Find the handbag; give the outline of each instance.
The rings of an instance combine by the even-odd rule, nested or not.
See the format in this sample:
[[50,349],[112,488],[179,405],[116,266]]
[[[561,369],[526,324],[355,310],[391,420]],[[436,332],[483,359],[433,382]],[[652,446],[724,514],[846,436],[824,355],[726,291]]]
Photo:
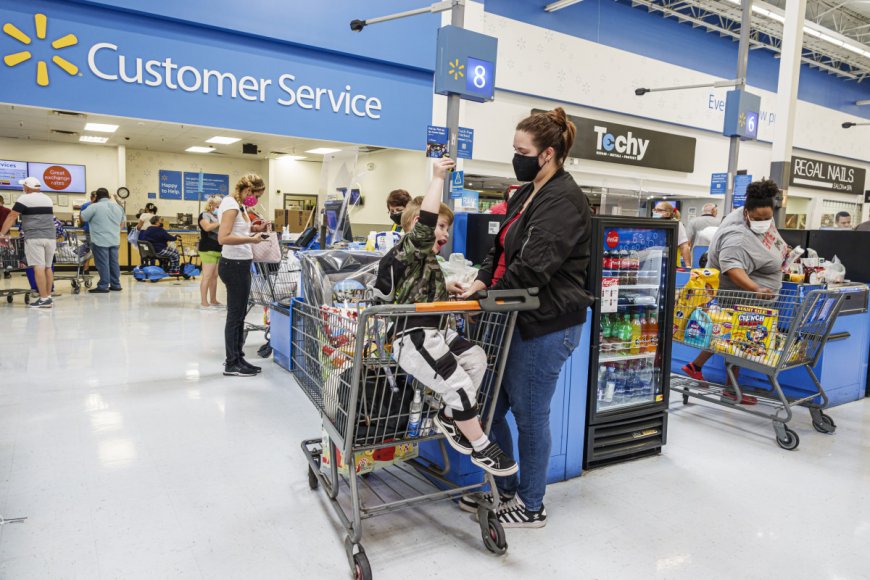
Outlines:
[[253,262],[258,263],[280,263],[282,258],[277,233],[269,230],[267,239],[261,242],[251,244],[253,258]]
[[127,238],[128,243],[132,245],[136,245],[137,244],[140,231],[134,226],[129,232]]

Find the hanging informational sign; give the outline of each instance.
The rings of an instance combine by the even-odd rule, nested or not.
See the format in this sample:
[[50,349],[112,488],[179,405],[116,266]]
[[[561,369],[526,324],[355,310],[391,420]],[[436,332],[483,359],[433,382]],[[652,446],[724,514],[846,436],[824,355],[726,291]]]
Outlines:
[[866,177],[866,169],[813,159],[792,156],[790,184],[797,186],[840,193],[859,194],[864,190]]
[[752,182],[752,175],[746,174],[739,174],[735,176],[733,197],[732,200],[733,209],[745,206],[747,186]]
[[184,172],[184,199],[189,201],[191,200],[195,201],[200,199],[205,200],[212,196],[224,196],[228,194],[229,190],[229,175],[225,174],[217,174],[194,172]]
[[461,193],[464,188],[464,171],[454,171],[451,176],[451,193],[455,192],[459,192]]
[[429,125],[427,128],[426,147],[426,156],[430,158],[441,158],[449,153],[449,131],[447,127]]
[[726,98],[723,135],[730,137],[735,136],[745,140],[753,140],[757,138],[759,114],[761,103],[761,97],[738,89],[727,92]]
[[473,155],[474,130],[469,128],[459,127],[458,135],[456,158],[472,159]]
[[[569,116],[577,129],[576,139],[568,157],[689,173],[694,171],[696,142],[695,138],[624,125],[593,119]],[[534,109],[532,113],[543,112]]]
[[711,181],[710,192],[713,195],[725,195],[727,188],[728,173],[713,173],[711,177]]
[[494,96],[496,63],[498,41],[496,38],[454,26],[445,26],[439,29],[436,52],[436,68],[434,78],[434,93],[444,95],[455,94],[465,99],[477,102],[492,101]]
[[182,200],[182,171],[159,170],[159,198],[170,200]]
[[28,162],[28,176],[38,178],[43,186],[41,190],[45,193],[86,193],[86,169],[84,165],[43,163]]
[[22,188],[18,181],[25,179],[28,175],[27,170],[27,162],[19,161],[14,161],[0,160],[0,190],[21,190]]

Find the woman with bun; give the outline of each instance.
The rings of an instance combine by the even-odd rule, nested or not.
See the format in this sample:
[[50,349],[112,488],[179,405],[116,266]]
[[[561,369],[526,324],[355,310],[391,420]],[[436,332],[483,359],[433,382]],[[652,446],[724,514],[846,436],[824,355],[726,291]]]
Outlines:
[[[778,186],[771,180],[750,183],[747,189],[745,207],[734,210],[723,220],[708,250],[708,267],[720,270],[720,290],[739,290],[756,293],[763,299],[771,299],[780,291],[782,284],[782,268],[788,254],[788,248],[773,222],[775,199],[779,192]],[[698,380],[703,380],[702,367],[713,354],[704,350],[693,362],[681,368],[687,375]],[[756,404],[755,397],[744,395],[740,402],[744,404]],[[725,396],[736,400],[736,394],[726,390]]]
[[[508,199],[506,218],[476,280],[463,296],[468,297],[483,289],[539,289],[540,309],[519,313],[513,335],[492,424],[492,435],[507,455],[514,456],[514,444],[505,418],[508,410],[512,411],[517,424],[520,474],[496,479],[502,503],[498,510],[498,518],[504,527],[544,527],[547,517],[543,503],[551,446],[550,423],[550,405],[562,366],[579,342],[587,307],[593,303],[593,297],[585,290],[587,269],[590,258],[591,220],[587,197],[563,166],[574,141],[576,130],[561,107],[553,110],[534,114],[518,123],[515,131],[513,164],[517,180],[527,182]],[[468,511],[476,511],[477,501],[465,496],[459,504]]]

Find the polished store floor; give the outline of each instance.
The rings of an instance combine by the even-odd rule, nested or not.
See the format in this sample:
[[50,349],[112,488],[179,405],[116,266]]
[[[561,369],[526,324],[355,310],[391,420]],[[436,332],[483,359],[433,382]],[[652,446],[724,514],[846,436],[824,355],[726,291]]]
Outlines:
[[[13,305],[0,298],[0,514],[7,518],[27,516],[26,522],[0,525],[0,579],[340,579],[349,577],[341,529],[321,492],[310,492],[300,440],[320,435],[319,416],[285,371],[269,361],[258,378],[228,378],[221,376],[223,312],[199,311],[197,282],[137,284],[125,276],[123,293],[72,296],[64,281],[54,310],[30,310],[17,295]],[[509,552],[500,559],[483,549],[476,521],[446,502],[368,520],[363,541],[378,579],[440,578],[493,579],[853,579],[870,578],[870,403],[866,400],[830,410],[840,429],[831,437],[814,432],[804,409],[792,423],[803,441],[794,453],[779,449],[766,422],[701,405],[671,405],[669,442],[662,456],[586,473],[582,478],[550,487],[547,496],[548,526],[539,530],[508,530]],[[252,362],[263,335],[252,332],[248,350]],[[21,277],[0,284],[21,286]]]

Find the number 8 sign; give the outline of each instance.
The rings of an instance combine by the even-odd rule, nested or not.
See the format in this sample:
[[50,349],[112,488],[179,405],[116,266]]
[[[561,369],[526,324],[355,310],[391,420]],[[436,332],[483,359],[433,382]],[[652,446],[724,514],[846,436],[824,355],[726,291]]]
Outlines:
[[466,70],[467,72],[466,89],[471,92],[477,93],[487,98],[491,98],[494,91],[492,80],[493,78],[493,63],[488,61],[468,57]]

